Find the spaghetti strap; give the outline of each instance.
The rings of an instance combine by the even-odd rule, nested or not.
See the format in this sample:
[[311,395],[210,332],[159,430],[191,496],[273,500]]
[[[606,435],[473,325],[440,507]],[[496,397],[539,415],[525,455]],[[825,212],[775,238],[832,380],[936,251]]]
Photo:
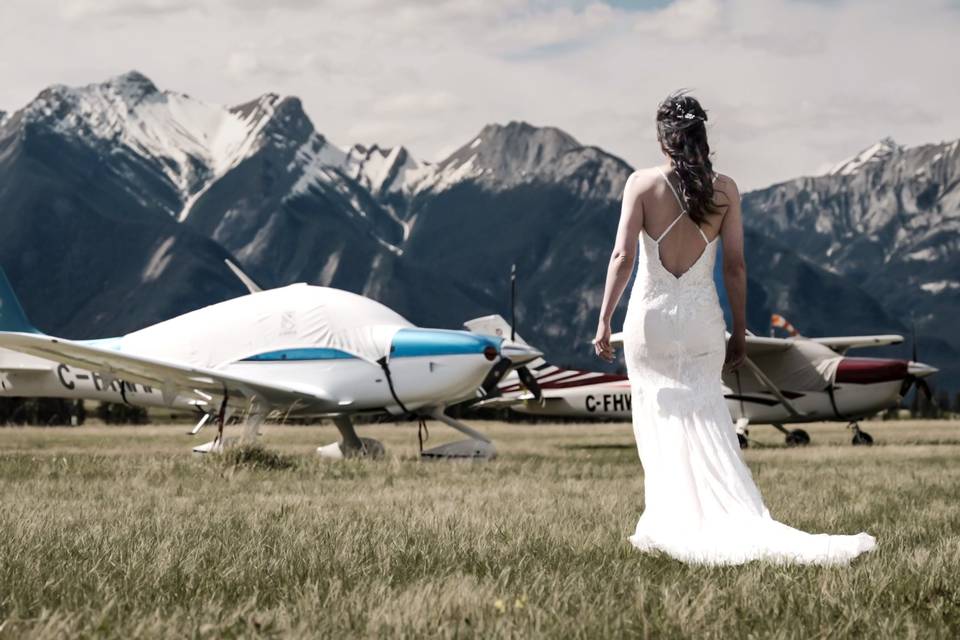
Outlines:
[[659,236],[655,241],[658,245],[662,239],[671,231],[674,226],[683,216],[685,212],[681,212],[668,226]]
[[678,203],[681,209],[681,212],[668,226],[659,236],[655,241],[658,245],[662,239],[663,239],[686,212],[686,209],[679,195],[661,168],[659,167],[655,167],[670,189]]
[[[681,209],[681,213],[671,222],[666,229],[655,241],[658,245],[680,219],[687,212],[683,202],[678,193],[666,175],[658,165],[656,168],[664,180],[677,201]],[[702,229],[700,225],[696,225],[698,231],[707,245],[711,242]],[[714,183],[718,174],[714,174]]]
[[682,212],[685,213],[686,209],[683,202],[678,193],[666,175],[658,165],[657,169],[661,176],[664,180],[677,201],[680,207]]

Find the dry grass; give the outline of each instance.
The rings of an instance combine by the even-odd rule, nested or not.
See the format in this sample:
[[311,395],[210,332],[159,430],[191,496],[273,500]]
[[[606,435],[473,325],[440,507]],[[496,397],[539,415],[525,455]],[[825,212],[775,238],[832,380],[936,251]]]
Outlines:
[[762,563],[726,568],[695,567],[635,552],[626,541],[641,509],[642,478],[628,425],[482,425],[496,439],[502,457],[491,463],[417,463],[415,431],[409,427],[366,427],[361,433],[381,438],[389,447],[386,461],[327,463],[312,458],[312,447],[337,439],[332,428],[265,427],[267,452],[232,460],[192,457],[184,427],[5,429],[0,439],[0,637],[90,636],[553,637],[957,637],[960,619],[960,424],[880,423],[865,426],[882,445],[867,449],[849,447],[849,434],[834,426],[812,426],[813,446],[798,451],[778,448],[781,438],[766,427],[753,430],[757,445],[746,454],[774,516],[802,528],[840,532],[870,531],[879,537],[880,549],[847,568],[785,567]]

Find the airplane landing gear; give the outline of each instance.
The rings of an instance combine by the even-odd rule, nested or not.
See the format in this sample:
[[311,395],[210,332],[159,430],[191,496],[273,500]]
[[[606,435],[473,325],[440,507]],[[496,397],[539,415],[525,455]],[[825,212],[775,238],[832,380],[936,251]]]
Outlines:
[[449,443],[426,450],[421,451],[421,459],[427,460],[442,459],[456,459],[491,460],[497,457],[496,449],[492,442],[484,435],[465,424],[445,414],[443,407],[434,407],[428,412],[431,417],[466,435],[468,439]]
[[868,433],[860,429],[857,422],[851,422],[847,427],[852,429],[854,433],[851,443],[855,446],[870,446],[874,443],[872,436]]
[[774,423],[773,426],[778,430],[785,435],[785,442],[788,447],[805,446],[809,444],[811,440],[809,435],[805,430],[801,429],[788,430],[781,424]]
[[801,429],[796,429],[789,432],[785,439],[788,446],[807,446],[810,442],[810,437],[806,431]]
[[341,435],[341,442],[319,447],[316,452],[321,457],[331,459],[340,459],[362,457],[366,457],[374,459],[381,459],[385,454],[385,448],[380,441],[370,438],[361,438],[357,434],[349,416],[341,415],[333,417],[334,423]]
[[747,427],[749,424],[749,419],[741,417],[735,423],[735,429],[737,436],[740,449],[747,449],[749,446],[748,438],[749,434]]
[[742,433],[737,432],[737,436],[740,449],[747,449],[749,446],[749,442],[747,438],[748,432]]

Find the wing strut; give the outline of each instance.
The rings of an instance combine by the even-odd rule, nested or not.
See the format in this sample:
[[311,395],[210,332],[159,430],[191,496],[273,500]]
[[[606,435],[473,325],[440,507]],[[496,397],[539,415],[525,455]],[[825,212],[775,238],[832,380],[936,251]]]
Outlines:
[[778,400],[792,416],[800,418],[805,415],[796,408],[790,400],[786,398],[776,385],[770,379],[749,357],[745,357],[744,363],[750,370]]

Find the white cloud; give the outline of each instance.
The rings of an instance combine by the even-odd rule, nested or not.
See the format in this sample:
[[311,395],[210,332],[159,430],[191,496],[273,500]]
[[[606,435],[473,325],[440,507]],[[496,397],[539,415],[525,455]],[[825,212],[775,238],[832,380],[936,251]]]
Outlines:
[[15,110],[52,83],[87,84],[136,67],[162,86],[226,104],[240,103],[268,91],[300,96],[318,129],[344,147],[356,141],[403,144],[427,160],[464,143],[487,122],[519,119],[562,127],[586,144],[596,144],[637,165],[659,160],[651,119],[658,100],[677,87],[690,87],[709,110],[711,139],[719,167],[735,176],[743,187],[754,187],[827,167],[888,134],[907,145],[960,137],[960,84],[954,82],[960,9],[944,0],[850,0],[834,3],[787,0],[677,0],[662,7],[632,12],[592,0],[422,0],[414,3],[395,0],[195,0],[63,0],[55,12],[32,0],[0,2],[0,21],[7,27],[0,43],[0,59],[30,62],[7,65],[0,91],[0,109]]
[[61,9],[63,17],[72,20],[96,17],[113,16],[141,17],[183,12],[194,6],[187,0],[61,0]]
[[459,102],[456,96],[446,91],[429,91],[424,93],[410,92],[405,92],[392,95],[376,103],[372,107],[375,111],[390,114],[407,114],[415,116],[450,110],[458,106]]
[[681,45],[702,40],[710,41],[716,37],[723,14],[721,0],[677,0],[675,2],[649,16],[641,16],[636,23],[637,32],[648,36],[652,35],[659,39],[666,38],[679,41]]

